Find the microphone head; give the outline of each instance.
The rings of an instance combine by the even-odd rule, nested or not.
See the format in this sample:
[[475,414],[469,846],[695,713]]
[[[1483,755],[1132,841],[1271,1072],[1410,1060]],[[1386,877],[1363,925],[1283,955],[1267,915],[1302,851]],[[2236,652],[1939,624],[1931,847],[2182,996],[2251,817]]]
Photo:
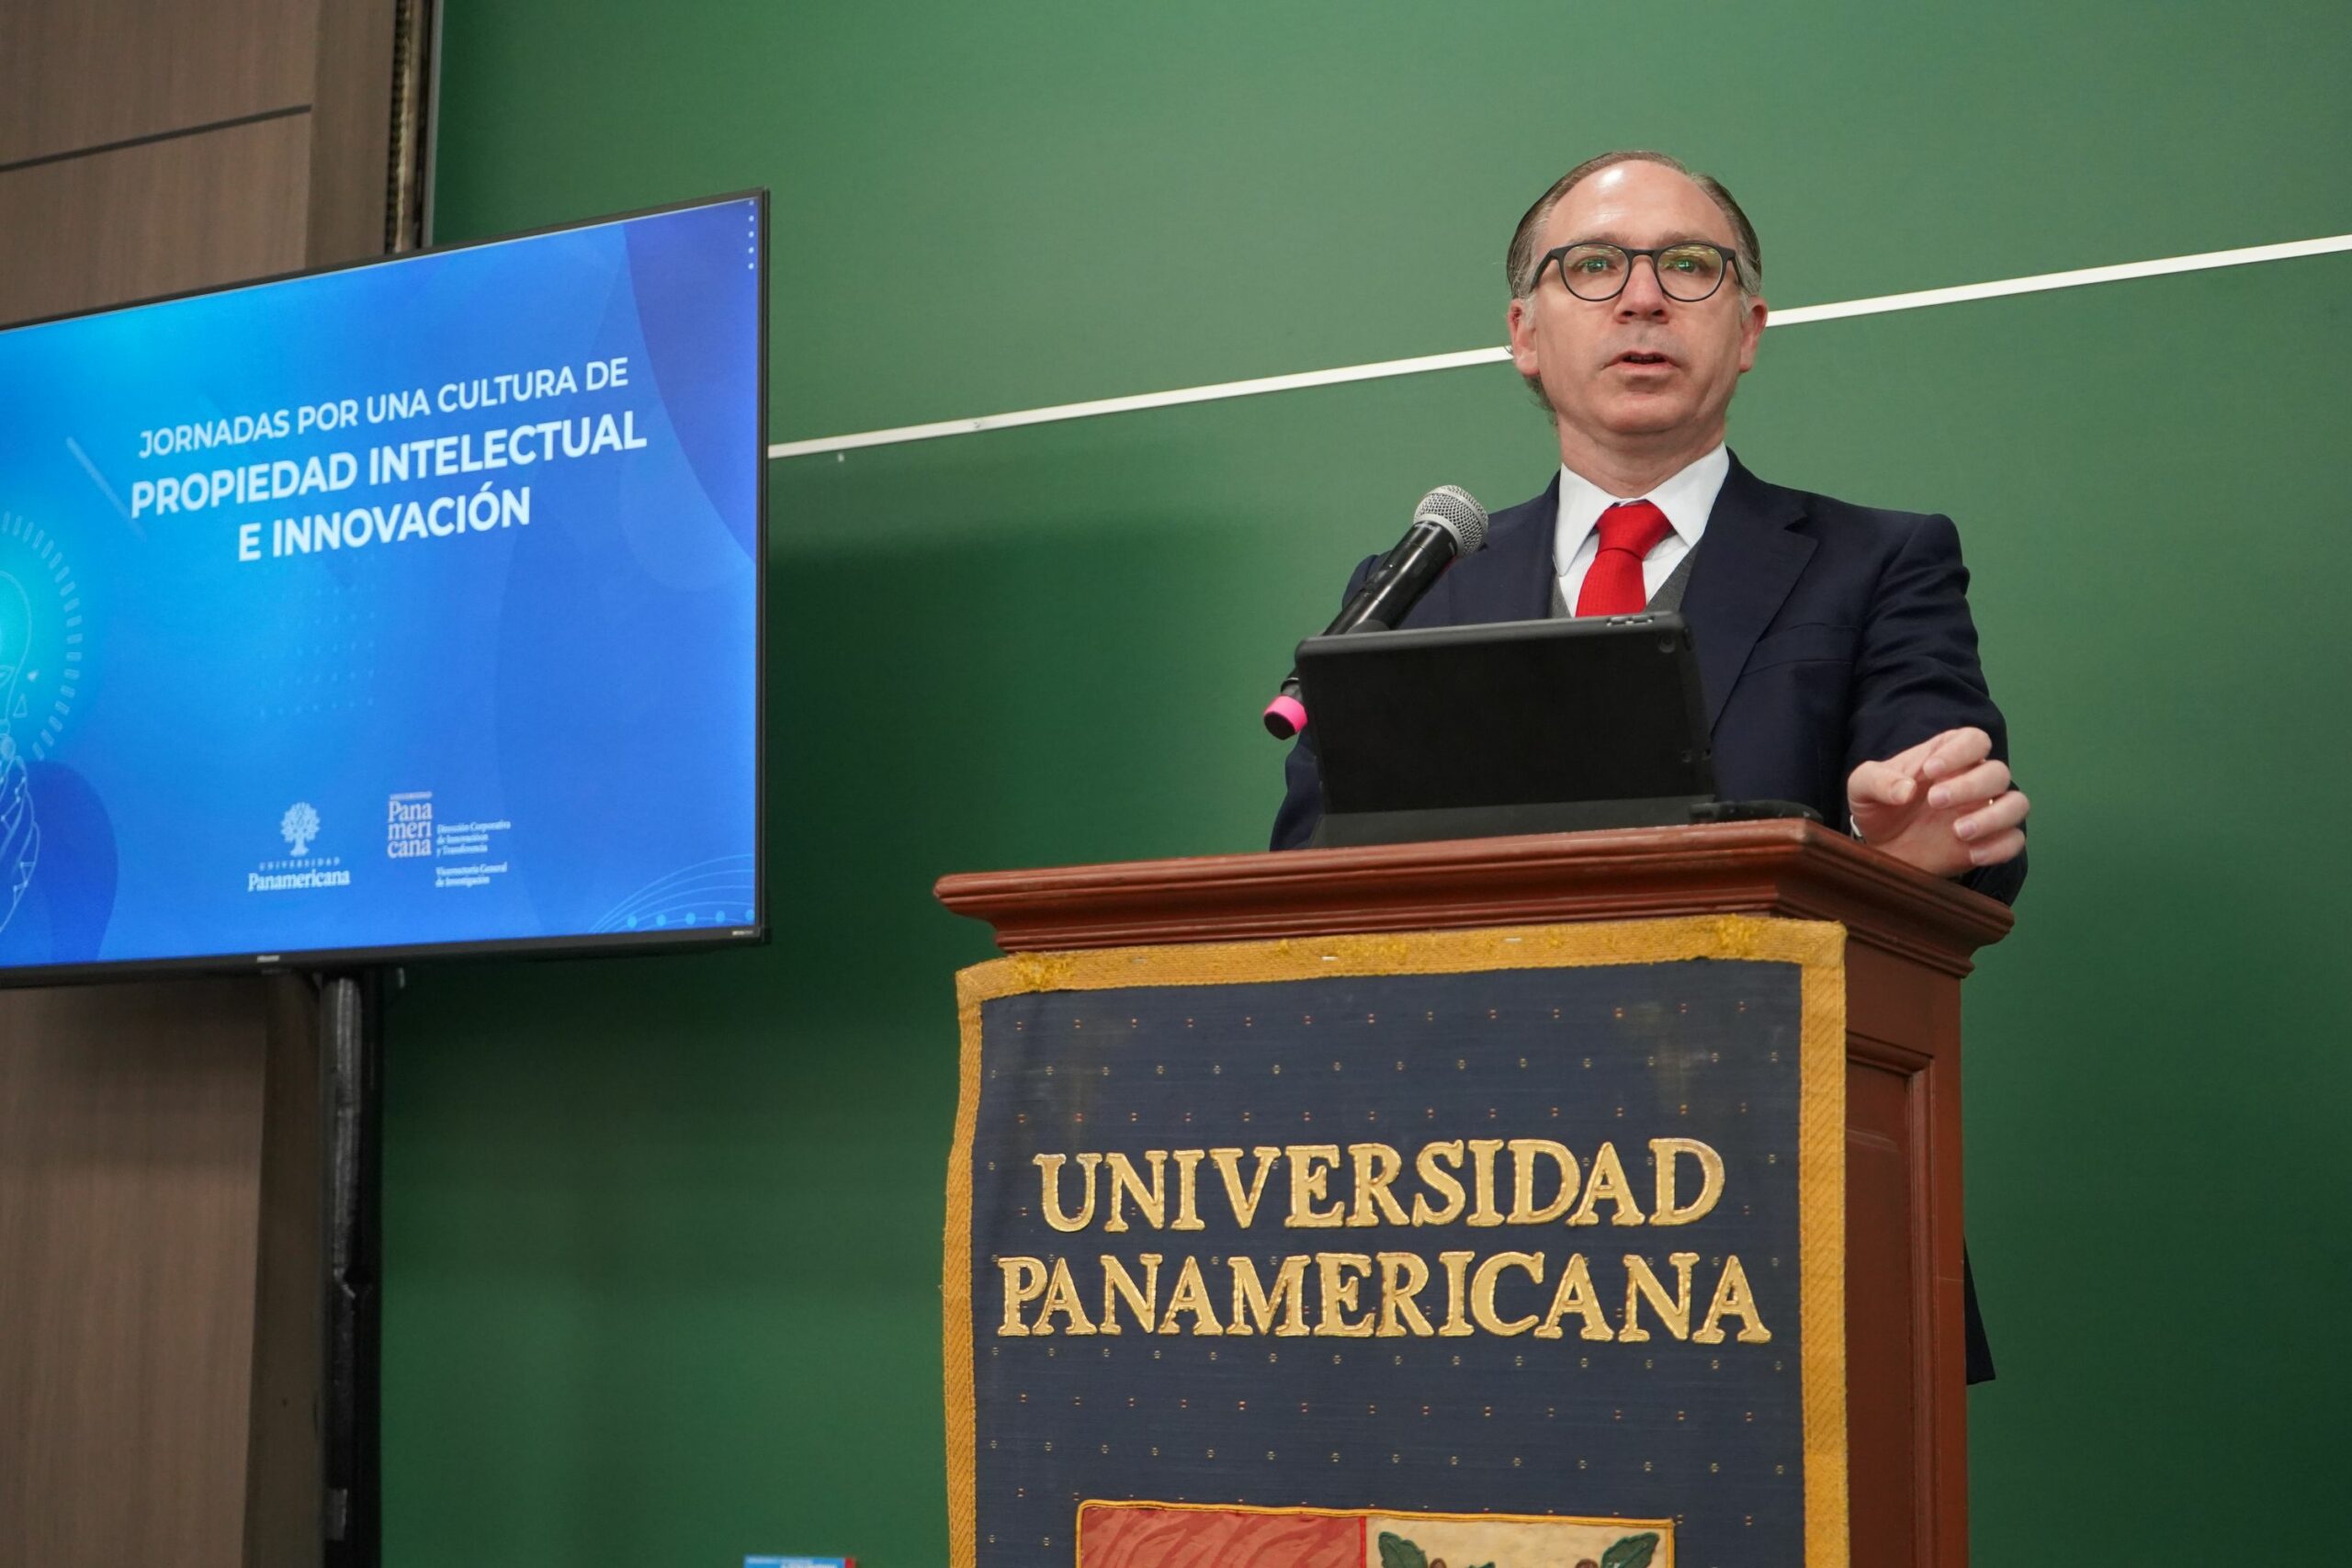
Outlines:
[[1489,524],[1487,510],[1461,487],[1445,484],[1427,493],[1419,503],[1412,517],[1416,525],[1426,523],[1443,528],[1455,541],[1457,553],[1465,555],[1482,547]]

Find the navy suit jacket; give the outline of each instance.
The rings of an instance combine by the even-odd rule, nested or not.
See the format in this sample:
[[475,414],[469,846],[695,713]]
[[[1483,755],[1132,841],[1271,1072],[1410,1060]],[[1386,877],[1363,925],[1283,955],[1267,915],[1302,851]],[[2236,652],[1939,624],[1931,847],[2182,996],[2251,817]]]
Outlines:
[[[1844,781],[1861,761],[1886,758],[1948,728],[1974,725],[1991,735],[1995,757],[2008,759],[2007,731],[1980,668],[1957,532],[1948,517],[1871,509],[1766,483],[1734,457],[1694,557],[1680,612],[1693,631],[1721,798],[1801,801],[1838,829],[1849,829]],[[1558,475],[1544,493],[1494,515],[1484,549],[1456,560],[1401,624],[1404,628],[1548,618],[1552,612]],[[1323,811],[1312,725],[1295,746],[1286,763],[1287,793],[1273,827],[1272,848],[1302,847]],[[1966,885],[2007,903],[2026,878],[2023,854],[2008,863],[1971,873]],[[1374,562],[1367,558],[1348,585],[1351,595]]]
[[[1721,798],[1792,800],[1813,806],[1827,823],[1850,829],[1843,784],[1860,761],[1888,757],[1946,729],[1974,725],[1991,735],[1995,757],[2008,760],[2006,728],[1982,674],[1956,529],[1948,517],[1865,508],[1760,481],[1734,457],[1694,558],[1680,612],[1693,631]],[[1401,624],[1403,628],[1547,618],[1552,614],[1558,476],[1542,495],[1494,515],[1485,548],[1455,561]],[[1303,847],[1322,810],[1311,723],[1286,760],[1287,794],[1273,828],[1272,849]],[[1995,1374],[1970,1277],[1964,1286],[1967,1381],[1985,1382]],[[1972,872],[1967,886],[2012,903],[2026,877],[2023,853],[2008,863]],[[1378,558],[1360,564],[1346,591],[1351,597]]]

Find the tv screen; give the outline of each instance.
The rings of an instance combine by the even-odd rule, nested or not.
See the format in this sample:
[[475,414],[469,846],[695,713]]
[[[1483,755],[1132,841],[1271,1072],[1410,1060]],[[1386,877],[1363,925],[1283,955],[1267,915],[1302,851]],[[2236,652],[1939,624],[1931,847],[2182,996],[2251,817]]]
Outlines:
[[511,946],[549,950],[754,940],[763,931],[761,867],[764,197],[751,195],[19,327],[0,333],[0,981],[92,976],[85,965],[254,968]]

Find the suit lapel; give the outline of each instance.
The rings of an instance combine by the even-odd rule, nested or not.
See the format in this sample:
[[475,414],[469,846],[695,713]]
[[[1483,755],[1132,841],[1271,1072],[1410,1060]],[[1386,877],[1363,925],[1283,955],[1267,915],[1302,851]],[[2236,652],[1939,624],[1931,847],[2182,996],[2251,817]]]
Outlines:
[[1460,558],[1440,580],[1432,597],[1443,594],[1446,601],[1440,614],[1427,618],[1427,624],[1461,624],[1548,619],[1556,575],[1552,561],[1558,502],[1559,477],[1555,469],[1550,487],[1537,497],[1493,515],[1486,546],[1476,553]]
[[1780,609],[1815,550],[1815,540],[1794,528],[1805,516],[1798,494],[1758,480],[1735,457],[1697,551],[1681,609],[1695,639],[1710,729],[1715,725],[1755,643]]

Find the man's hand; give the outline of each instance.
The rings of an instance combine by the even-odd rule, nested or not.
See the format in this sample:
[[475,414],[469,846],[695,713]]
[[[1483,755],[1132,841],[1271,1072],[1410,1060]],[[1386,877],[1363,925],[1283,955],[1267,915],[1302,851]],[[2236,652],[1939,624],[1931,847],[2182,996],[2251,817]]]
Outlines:
[[1951,729],[1883,761],[1864,761],[1854,770],[1848,782],[1849,807],[1857,830],[1864,841],[1934,875],[1952,876],[2014,859],[2026,847],[2022,825],[2030,810],[2027,796],[2011,787],[2008,766],[1990,757],[1991,738],[1980,728]]

